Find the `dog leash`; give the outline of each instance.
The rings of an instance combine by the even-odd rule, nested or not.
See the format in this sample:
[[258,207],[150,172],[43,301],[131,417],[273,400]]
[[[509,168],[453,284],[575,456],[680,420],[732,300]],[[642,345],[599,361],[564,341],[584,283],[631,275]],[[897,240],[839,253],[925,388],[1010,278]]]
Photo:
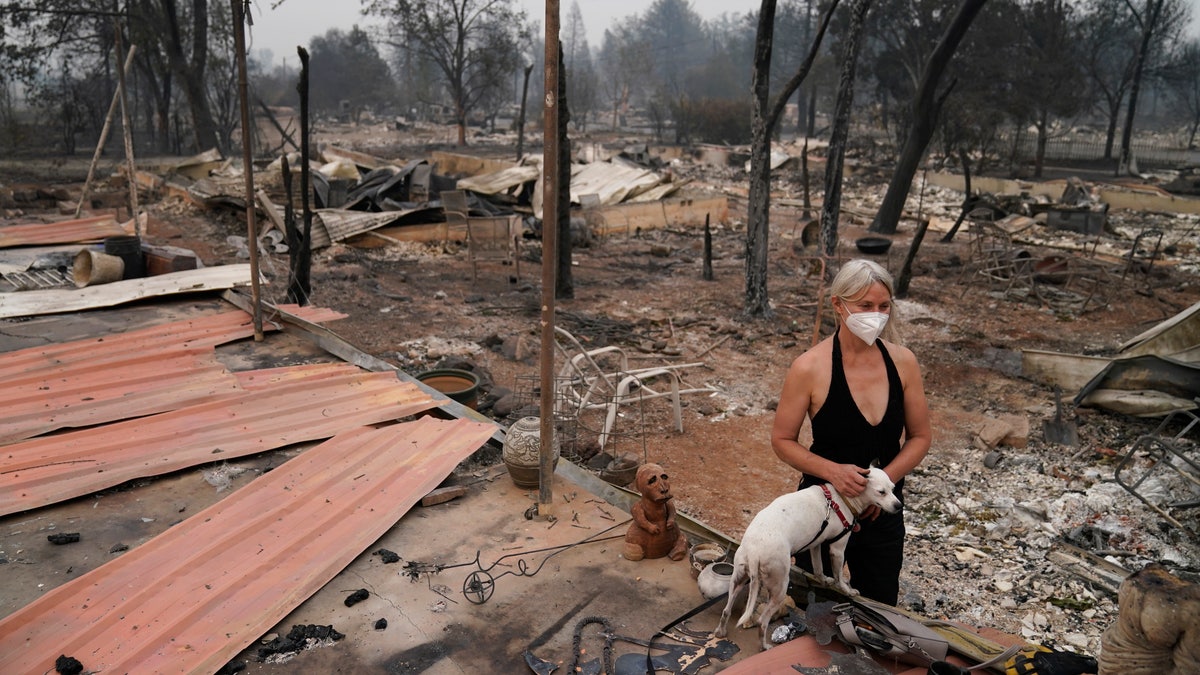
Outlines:
[[694,608],[665,625],[654,634],[647,643],[646,662],[646,666],[645,675],[651,675],[655,672],[651,652],[656,638],[663,635],[674,626],[696,615],[712,606],[718,602],[727,598],[728,590],[726,592],[707,600]]

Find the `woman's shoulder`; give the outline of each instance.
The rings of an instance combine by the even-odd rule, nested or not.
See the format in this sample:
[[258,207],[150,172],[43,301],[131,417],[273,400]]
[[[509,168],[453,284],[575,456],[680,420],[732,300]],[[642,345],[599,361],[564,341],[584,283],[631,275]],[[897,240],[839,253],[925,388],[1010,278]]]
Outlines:
[[792,368],[809,369],[822,366],[822,364],[827,367],[830,361],[832,350],[832,337],[829,337],[808,349],[796,357],[792,363]]
[[919,370],[919,363],[915,354],[912,350],[905,346],[898,343],[884,341],[884,344],[889,354],[898,367],[903,368],[915,368]]

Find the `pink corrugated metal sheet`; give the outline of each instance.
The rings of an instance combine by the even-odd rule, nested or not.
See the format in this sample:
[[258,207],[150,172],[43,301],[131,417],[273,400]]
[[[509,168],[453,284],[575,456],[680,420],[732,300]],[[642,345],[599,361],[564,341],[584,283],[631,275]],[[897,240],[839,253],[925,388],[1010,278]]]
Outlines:
[[211,348],[126,354],[127,360],[117,364],[109,363],[97,367],[92,364],[77,364],[67,372],[58,372],[48,377],[29,377],[3,383],[0,392],[0,444],[31,438],[58,429],[83,427],[167,411],[219,394],[235,393],[241,389],[238,379],[217,359]]
[[[7,384],[21,378],[37,377],[44,371],[52,373],[81,364],[92,366],[127,359],[133,354],[173,347],[180,348],[189,347],[214,346],[254,336],[252,317],[244,311],[237,310],[146,327],[113,335],[36,347],[0,354],[0,382]],[[320,322],[342,318],[346,316],[328,309],[290,307],[289,311],[302,314],[309,321]],[[268,322],[264,322],[264,331],[277,329]],[[40,377],[52,377],[51,373]]]
[[125,555],[51,591],[33,603],[0,620],[0,648],[6,672],[42,673],[51,671],[60,653],[79,659],[87,671],[105,673],[213,673],[332,578],[381,536],[414,504],[492,435],[493,427],[463,420],[449,422],[427,417],[408,424],[346,432],[306,452]]
[[362,371],[356,366],[343,362],[327,363],[307,364],[247,371],[241,371],[234,374],[241,387],[246,390],[257,390],[266,388],[282,382],[300,379],[306,379],[337,376]]
[[[216,359],[212,350],[216,345],[253,336],[252,318],[243,311],[235,311],[158,325],[114,335],[26,349],[0,355],[0,444],[32,437],[59,429],[86,426],[167,411],[183,405],[198,403],[217,394],[236,393],[240,383]],[[330,320],[345,316],[330,310],[292,307],[314,320]]]
[[107,488],[134,478],[156,475],[208,462],[253,454],[301,442],[327,438],[351,428],[395,420],[436,406],[435,401],[414,384],[400,382],[395,373],[358,373],[287,380],[255,390],[150,416],[28,440],[0,447],[0,515],[6,515]]
[[0,227],[0,248],[27,245],[97,242],[111,236],[128,235],[135,234],[133,220],[125,224],[118,224],[112,216],[98,216],[89,218],[45,224],[41,223],[24,224]]

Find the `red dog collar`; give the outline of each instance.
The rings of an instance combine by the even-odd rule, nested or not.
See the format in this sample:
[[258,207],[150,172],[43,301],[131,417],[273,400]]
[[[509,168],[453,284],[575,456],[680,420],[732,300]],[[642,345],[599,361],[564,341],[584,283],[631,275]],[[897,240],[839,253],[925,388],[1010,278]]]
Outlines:
[[860,526],[857,522],[856,518],[854,522],[849,522],[840,509],[836,501],[832,497],[828,484],[822,484],[821,487],[829,504],[838,517],[845,529],[854,531],[856,532],[860,530]]

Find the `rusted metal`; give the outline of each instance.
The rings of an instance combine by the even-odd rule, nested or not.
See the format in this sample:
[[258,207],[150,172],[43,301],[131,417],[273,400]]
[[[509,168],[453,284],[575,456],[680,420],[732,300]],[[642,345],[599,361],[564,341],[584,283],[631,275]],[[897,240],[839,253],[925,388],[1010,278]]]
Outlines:
[[97,242],[111,236],[128,235],[133,234],[135,225],[132,219],[120,225],[112,215],[94,217],[50,223],[34,223],[13,225],[0,227],[0,248],[19,246]]
[[[51,378],[68,373],[75,368],[112,367],[135,356],[155,351],[214,346],[253,336],[253,329],[249,315],[241,311],[232,311],[146,327],[117,334],[36,347],[0,354],[0,380],[6,390],[25,380]],[[342,314],[322,308],[301,308],[286,304],[278,309],[297,313],[306,319],[315,322],[344,318]]]
[[489,425],[424,417],[412,423],[348,431],[310,449],[119,558],[54,589],[0,621],[0,653],[5,655],[5,672],[50,672],[59,654],[75,655],[89,672],[216,672],[360,555],[492,434]]
[[23,511],[121,484],[127,480],[161,474],[217,460],[238,457],[332,436],[355,427],[394,420],[435,407],[437,403],[413,384],[400,382],[392,373],[360,373],[284,381],[249,392],[217,397],[207,402],[156,415],[19,442],[0,448],[0,516]]
[[209,397],[234,393],[240,390],[239,382],[215,356],[210,347],[166,352],[132,353],[121,363],[81,364],[49,377],[27,377],[0,387],[0,443],[8,443],[41,435],[58,429],[83,427],[163,412],[203,401]]

